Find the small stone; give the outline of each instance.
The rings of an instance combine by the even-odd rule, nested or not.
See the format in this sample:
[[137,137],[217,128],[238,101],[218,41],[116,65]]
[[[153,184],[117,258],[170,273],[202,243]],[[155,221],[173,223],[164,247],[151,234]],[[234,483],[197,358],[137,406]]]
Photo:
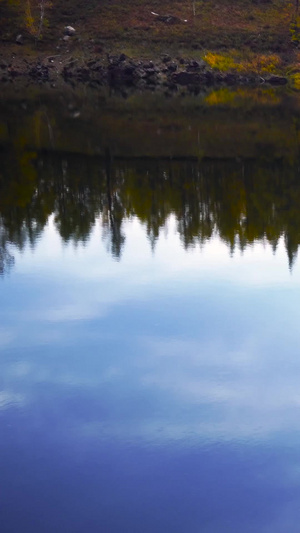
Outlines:
[[16,38],[16,43],[20,45],[24,44],[23,43],[23,38],[22,34],[19,34]]
[[69,35],[65,35],[63,38],[64,43],[65,42],[68,42],[70,40],[70,36]]

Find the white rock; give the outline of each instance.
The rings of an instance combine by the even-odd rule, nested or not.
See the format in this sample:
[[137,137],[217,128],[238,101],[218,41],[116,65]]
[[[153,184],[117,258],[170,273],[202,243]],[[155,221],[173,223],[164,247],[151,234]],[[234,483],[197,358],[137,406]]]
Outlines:
[[68,36],[72,36],[75,35],[76,31],[72,26],[66,26],[64,29],[64,34]]

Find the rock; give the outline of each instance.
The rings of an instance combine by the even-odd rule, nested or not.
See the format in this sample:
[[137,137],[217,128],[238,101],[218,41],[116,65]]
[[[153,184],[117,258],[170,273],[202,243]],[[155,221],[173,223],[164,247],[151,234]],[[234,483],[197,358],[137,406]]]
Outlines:
[[223,77],[223,81],[228,85],[234,85],[236,84],[238,80],[238,76],[232,73],[225,73]]
[[287,78],[283,76],[273,75],[265,79],[265,81],[271,84],[278,85],[284,85],[288,83],[288,82]]
[[77,69],[77,79],[80,81],[86,81],[90,80],[90,73],[89,69],[85,67],[82,67]]
[[155,66],[153,62],[151,61],[147,61],[149,62],[145,62],[141,64],[141,68],[144,68],[146,70],[155,70]]
[[177,84],[182,85],[186,85],[198,83],[200,81],[200,77],[198,73],[184,71],[176,73],[173,73],[172,77],[172,81]]
[[137,68],[133,65],[126,65],[123,70],[125,76],[129,76],[129,77],[131,76],[135,73],[136,69]]
[[[214,73],[210,71],[206,71],[204,74],[204,77],[206,84],[213,84],[215,81],[215,74],[212,74]],[[229,76],[229,79],[233,79],[230,77],[233,75],[229,74],[228,74],[224,76]]]
[[178,67],[176,63],[175,62],[171,62],[173,63],[168,64],[167,70],[170,72],[174,72],[176,71]]
[[64,43],[65,42],[68,42],[70,40],[70,36],[69,35],[65,35],[63,38]]
[[29,70],[28,71],[28,75],[33,79],[38,82],[42,81],[43,82],[48,81],[49,79],[49,71],[48,67],[40,64],[33,64]]
[[145,74],[146,77],[148,78],[152,77],[156,75],[156,69],[152,68],[149,68],[145,69],[141,69],[144,70]]
[[206,63],[202,60],[196,61],[197,60],[192,60],[187,67],[188,70],[198,70],[202,69],[206,67]]
[[224,75],[222,73],[218,72],[215,75],[215,81],[219,83],[223,82],[224,80]]
[[171,56],[166,54],[165,54],[163,55],[162,56],[162,62],[165,64],[171,61]]
[[73,73],[65,66],[62,71],[62,74],[64,78],[72,77],[73,75]]
[[176,24],[185,23],[188,21],[186,20],[180,19],[179,17],[168,14],[166,15],[161,15],[155,14],[157,18],[155,19],[157,20],[165,23],[166,24]]
[[136,69],[134,73],[135,77],[136,78],[141,79],[145,79],[147,76],[147,74],[145,70],[141,68],[137,69]]
[[74,27],[70,26],[66,26],[64,29],[64,34],[65,36],[69,36],[70,37],[75,35],[76,31]]
[[23,38],[22,34],[19,34],[16,38],[16,43],[20,45],[23,45]]

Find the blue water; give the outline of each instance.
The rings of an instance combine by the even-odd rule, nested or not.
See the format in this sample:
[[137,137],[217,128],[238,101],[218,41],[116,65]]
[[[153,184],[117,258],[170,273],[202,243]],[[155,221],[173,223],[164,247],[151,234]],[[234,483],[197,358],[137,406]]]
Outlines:
[[11,248],[15,258],[14,267],[1,279],[0,396],[1,533],[18,532],[170,532],[175,533],[298,532],[300,515],[299,413],[300,409],[299,311],[300,273],[297,261],[290,273],[284,243],[280,241],[275,255],[268,244],[260,242],[232,255],[217,235],[200,247],[184,250],[171,216],[167,230],[160,235],[153,253],[142,224],[134,218],[124,223],[126,246],[121,260],[117,261],[107,250],[99,217],[86,244],[62,244],[51,216],[34,249],[28,244],[21,250]]

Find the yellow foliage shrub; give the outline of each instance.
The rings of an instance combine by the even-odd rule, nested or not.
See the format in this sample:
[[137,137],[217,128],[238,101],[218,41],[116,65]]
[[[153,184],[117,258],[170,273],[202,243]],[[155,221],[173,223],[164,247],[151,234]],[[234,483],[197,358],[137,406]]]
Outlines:
[[297,90],[300,90],[300,73],[298,72],[294,74],[291,77],[293,88]]
[[226,71],[231,70],[236,68],[237,66],[232,57],[226,55],[213,52],[208,52],[204,57],[204,59],[211,67],[221,71]]
[[229,71],[234,71],[242,73],[247,73],[252,72],[258,74],[270,73],[271,74],[279,72],[282,62],[281,58],[276,54],[251,54],[247,56],[242,55],[236,50],[232,50],[230,53],[224,54],[213,52],[207,52],[204,57],[204,59],[210,67],[224,72]]

